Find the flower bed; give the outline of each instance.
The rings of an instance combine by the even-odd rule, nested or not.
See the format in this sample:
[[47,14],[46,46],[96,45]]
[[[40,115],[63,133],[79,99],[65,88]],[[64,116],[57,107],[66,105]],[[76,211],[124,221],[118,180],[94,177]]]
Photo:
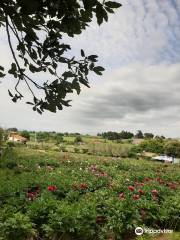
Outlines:
[[92,156],[85,160],[83,155],[77,159],[74,154],[65,156],[54,153],[39,154],[35,151],[27,152],[27,150],[16,156],[16,167],[9,169],[8,167],[0,169],[0,202],[1,206],[0,213],[0,240],[49,239],[77,239],[83,240],[100,239],[125,239],[128,235],[131,239],[135,238],[134,229],[138,226],[143,226],[156,229],[167,228],[172,229],[175,231],[180,231],[180,166],[164,165],[160,163],[149,163],[145,161],[126,160],[114,161],[110,159],[100,158],[98,160]]

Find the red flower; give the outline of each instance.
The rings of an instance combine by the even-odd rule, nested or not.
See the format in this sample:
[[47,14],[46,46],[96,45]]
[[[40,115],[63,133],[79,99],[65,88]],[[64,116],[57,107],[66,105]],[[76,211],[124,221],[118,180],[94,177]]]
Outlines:
[[148,177],[143,180],[146,182],[148,182],[152,180],[152,178]]
[[81,183],[80,185],[80,189],[84,190],[88,188],[88,185],[85,183]]
[[119,199],[124,200],[125,198],[125,194],[123,192],[119,194]]
[[97,175],[100,177],[106,177],[107,175],[107,173],[103,172],[101,172]]
[[130,191],[134,191],[136,189],[132,186],[128,186],[128,188]]
[[136,194],[134,194],[133,197],[134,200],[138,200],[140,197],[140,195]]
[[141,195],[145,194],[144,193],[144,191],[142,189],[138,189],[138,193]]
[[37,193],[35,192],[28,192],[27,195],[28,200],[33,201],[31,200],[35,200],[33,199],[37,197]]
[[155,189],[151,191],[151,192],[153,196],[157,196],[158,195],[158,191]]
[[178,188],[178,184],[176,183],[169,183],[167,184],[170,189],[177,189]]
[[145,210],[144,209],[140,209],[140,212],[142,219],[145,219],[147,215]]
[[57,190],[57,186],[53,185],[49,186],[48,185],[48,190],[52,192],[53,192]]

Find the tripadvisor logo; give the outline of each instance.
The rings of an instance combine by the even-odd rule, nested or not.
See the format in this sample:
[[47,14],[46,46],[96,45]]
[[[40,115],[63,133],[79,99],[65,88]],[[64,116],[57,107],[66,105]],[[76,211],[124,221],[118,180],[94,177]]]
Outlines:
[[143,228],[139,227],[136,227],[135,232],[136,235],[142,235],[143,233]]
[[136,227],[135,232],[136,235],[142,235],[144,233],[152,234],[163,233],[172,233],[173,231],[174,230],[166,229],[156,229],[144,228],[144,229],[140,227]]

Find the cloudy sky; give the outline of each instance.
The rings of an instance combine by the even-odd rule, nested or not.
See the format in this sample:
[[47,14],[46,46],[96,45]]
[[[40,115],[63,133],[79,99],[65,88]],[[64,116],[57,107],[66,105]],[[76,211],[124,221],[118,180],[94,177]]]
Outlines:
[[[62,132],[68,131],[70,132],[95,133],[110,130],[114,131],[129,130],[135,132],[140,129],[146,132],[152,132],[170,137],[180,137],[180,29],[180,0],[121,0],[123,7],[110,17],[108,22],[99,27],[94,23],[81,35],[71,40],[67,40],[71,43],[74,55],[79,53],[80,48],[83,48],[87,54],[99,54],[99,63],[106,68],[105,74],[101,77],[91,76],[90,81],[91,89],[83,89],[80,96],[73,95],[72,108],[68,108],[55,114],[51,113],[45,113],[41,116],[33,112],[30,107],[22,102],[16,104],[12,103],[6,90],[15,83],[13,78],[7,77],[0,85],[0,125],[7,128],[16,126],[20,129],[45,130],[52,130]],[[10,62],[10,54],[6,43],[4,34],[2,32],[0,42],[0,52],[1,56],[0,61],[1,65],[7,66]]]

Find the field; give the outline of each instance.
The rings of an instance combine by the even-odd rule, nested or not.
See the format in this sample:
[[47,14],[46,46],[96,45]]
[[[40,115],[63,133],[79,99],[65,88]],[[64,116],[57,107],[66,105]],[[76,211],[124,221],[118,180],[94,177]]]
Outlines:
[[[19,147],[7,148],[1,160],[0,169],[0,201],[1,205],[0,214],[0,240],[34,240],[38,239],[67,240],[78,240],[105,239],[109,240],[120,239],[126,240],[135,239],[147,240],[150,239],[165,240],[180,239],[179,230],[180,232],[180,166],[153,162],[148,160],[127,158],[122,153],[122,146],[120,145],[122,157],[113,157],[117,154],[112,155],[112,149],[118,151],[116,144],[107,143],[111,145],[111,157],[108,151],[103,152],[107,147],[95,149],[89,154],[82,150],[86,146],[78,146],[79,152],[66,152],[58,151],[54,147],[45,145],[33,148],[23,146]],[[172,234],[157,235],[147,234],[137,237],[134,232],[136,227],[155,229],[169,229],[175,232]],[[129,144],[122,144],[127,149]],[[88,142],[88,146],[92,146],[89,140]]]

